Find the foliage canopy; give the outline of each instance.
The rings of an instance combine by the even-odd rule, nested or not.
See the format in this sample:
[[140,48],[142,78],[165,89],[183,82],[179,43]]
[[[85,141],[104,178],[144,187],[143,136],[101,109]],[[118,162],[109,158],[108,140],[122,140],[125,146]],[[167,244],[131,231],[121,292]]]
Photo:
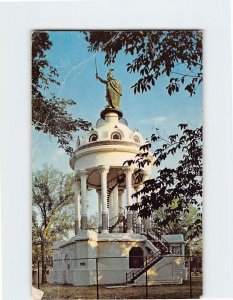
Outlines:
[[54,241],[62,240],[65,237],[67,237],[68,231],[73,228],[73,202],[72,177],[69,175],[65,175],[56,169],[47,167],[42,170],[34,171],[32,178],[32,234],[33,256],[33,264],[40,260],[42,263],[42,277],[43,282],[47,281],[45,277],[47,265],[47,261],[51,259],[52,255],[52,245]]
[[97,52],[102,50],[105,54],[105,64],[109,65],[115,62],[118,53],[123,50],[125,54],[132,56],[132,60],[127,64],[127,71],[131,73],[136,73],[140,75],[139,79],[132,87],[135,93],[145,92],[151,89],[152,86],[156,85],[156,81],[162,76],[166,76],[170,79],[166,88],[169,95],[176,92],[179,92],[182,87],[192,96],[203,79],[202,68],[202,32],[197,30],[155,30],[157,31],[146,30],[142,31],[91,31],[85,32],[86,40],[90,43],[89,50]]
[[150,179],[145,181],[142,189],[133,195],[135,197],[140,196],[142,201],[132,205],[130,209],[138,211],[140,216],[145,218],[152,215],[153,212],[163,208],[163,218],[158,214],[154,216],[154,220],[158,227],[164,228],[167,224],[171,223],[182,224],[184,217],[188,216],[190,212],[190,207],[194,207],[198,209],[195,221],[187,226],[189,233],[189,239],[199,236],[202,232],[202,217],[201,208],[202,204],[200,200],[202,196],[202,127],[194,129],[188,128],[187,124],[179,124],[180,130],[179,134],[170,135],[166,140],[159,135],[159,130],[151,136],[151,141],[141,147],[142,152],[137,155],[135,159],[127,162],[130,166],[133,162],[139,166],[139,171],[137,175],[140,181],[141,176],[140,172],[144,165],[150,163],[148,157],[153,143],[157,143],[162,140],[162,145],[153,152],[154,164],[158,167],[162,166],[162,163],[166,161],[169,156],[173,156],[177,154],[181,156],[178,162],[177,167],[173,168],[164,167],[159,170],[156,178]]
[[32,123],[35,129],[44,133],[49,134],[56,138],[60,148],[64,149],[67,154],[73,154],[73,150],[69,143],[73,138],[72,134],[81,129],[86,130],[90,127],[90,123],[80,118],[74,119],[68,111],[69,108],[77,103],[72,99],[67,100],[59,97],[49,91],[52,84],[58,86],[61,84],[58,80],[59,75],[56,68],[50,65],[49,61],[47,59],[46,52],[51,49],[52,43],[47,32],[39,32],[35,31],[32,35]]

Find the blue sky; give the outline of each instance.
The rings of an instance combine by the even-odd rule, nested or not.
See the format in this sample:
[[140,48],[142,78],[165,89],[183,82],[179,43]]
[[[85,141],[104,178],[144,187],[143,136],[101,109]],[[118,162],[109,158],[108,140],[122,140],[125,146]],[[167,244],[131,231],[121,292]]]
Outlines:
[[[96,57],[99,76],[105,78],[109,68],[114,68],[113,75],[122,83],[123,95],[121,98],[121,109],[131,129],[137,128],[145,138],[149,138],[156,128],[160,128],[162,134],[166,136],[177,132],[177,125],[180,123],[187,123],[194,127],[199,126],[202,122],[202,90],[200,85],[195,96],[190,97],[188,93],[182,90],[178,93],[171,96],[168,95],[165,88],[168,82],[168,77],[161,77],[156,84],[149,92],[135,95],[130,87],[137,81],[138,75],[127,73],[126,68],[126,64],[133,58],[122,53],[119,54],[114,65],[108,67],[104,65],[104,57],[102,53],[92,53],[87,50],[88,45],[84,38],[83,34],[76,31],[59,31],[55,32],[48,32],[53,45],[47,53],[47,57],[52,66],[56,67],[59,74],[60,87],[51,86],[51,91],[62,97],[75,100],[77,104],[70,111],[75,118],[80,117],[93,123],[94,126],[99,117],[100,112],[106,104],[105,95],[105,86],[95,79],[95,59]],[[69,158],[62,149],[59,149],[55,139],[44,134],[33,130],[32,139],[33,165],[33,169],[41,169],[45,164],[51,165],[65,172],[72,172],[69,166]],[[85,132],[77,132],[75,138],[85,135]],[[170,162],[175,164],[175,158]]]

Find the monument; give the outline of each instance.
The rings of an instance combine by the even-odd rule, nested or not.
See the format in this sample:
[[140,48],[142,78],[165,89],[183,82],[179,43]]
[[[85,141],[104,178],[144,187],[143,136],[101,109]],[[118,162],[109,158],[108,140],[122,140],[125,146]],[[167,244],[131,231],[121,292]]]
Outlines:
[[[74,155],[70,161],[70,165],[74,172],[75,232],[75,236],[68,241],[61,242],[54,244],[53,253],[53,283],[65,283],[78,286],[100,284],[116,284],[145,283],[147,271],[147,280],[151,283],[181,283],[185,276],[184,255],[184,241],[182,235],[175,235],[156,237],[150,229],[151,223],[149,218],[143,220],[127,208],[135,201],[140,201],[139,197],[135,198],[131,197],[134,192],[140,190],[145,180],[151,177],[151,165],[146,167],[143,171],[142,182],[137,181],[134,174],[137,169],[136,165],[126,166],[123,162],[135,158],[145,141],[139,131],[130,129],[120,110],[120,98],[122,94],[121,83],[112,77],[112,68],[107,75],[107,80],[103,80],[97,73],[96,78],[106,85],[106,97],[108,104],[100,113],[100,118],[93,129],[83,138],[77,141],[77,147]],[[88,199],[89,190],[95,190],[98,204],[98,229],[88,229],[88,206],[92,205]],[[148,158],[153,160],[152,155]]]
[[108,103],[108,106],[112,108],[119,109],[120,105],[120,98],[122,95],[122,90],[121,83],[117,80],[113,78],[112,71],[114,71],[114,69],[110,69],[107,75],[107,80],[105,80],[99,77],[97,71],[96,74],[96,78],[106,85],[106,99]]

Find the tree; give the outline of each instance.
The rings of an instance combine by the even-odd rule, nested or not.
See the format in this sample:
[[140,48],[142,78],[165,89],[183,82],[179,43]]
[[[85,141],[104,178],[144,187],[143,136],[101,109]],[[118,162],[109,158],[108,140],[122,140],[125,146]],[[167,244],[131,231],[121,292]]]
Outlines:
[[32,123],[35,129],[44,133],[52,135],[56,138],[60,148],[64,149],[67,154],[73,154],[73,150],[70,143],[73,138],[72,133],[81,130],[88,130],[91,124],[81,118],[73,119],[72,115],[68,112],[68,108],[76,104],[75,100],[66,100],[57,96],[53,93],[50,92],[51,85],[60,85],[58,79],[59,75],[56,68],[50,65],[49,61],[47,59],[46,52],[51,49],[52,43],[47,32],[39,32],[35,31],[32,35]]
[[32,178],[32,234],[33,256],[33,261],[34,265],[37,261],[41,261],[42,267],[42,283],[46,283],[46,274],[47,264],[52,256],[52,242],[60,240],[67,236],[68,232],[73,226],[73,209],[72,205],[73,201],[72,182],[72,177],[69,175],[65,175],[61,172],[53,168],[45,167],[43,170],[35,171]]
[[98,229],[98,223],[99,217],[97,212],[94,214],[90,215],[90,217],[88,219],[88,229]]
[[[199,217],[200,212],[198,208],[192,205],[188,205],[188,211],[180,210],[179,217],[174,219],[168,223],[161,222],[168,216],[166,211],[167,207],[160,207],[156,212],[152,213],[152,228],[158,237],[165,234],[183,234],[185,242],[186,248],[185,246],[186,255],[194,254],[195,255],[199,255],[202,249],[201,238],[200,236],[201,232],[199,232],[197,236],[193,238],[193,230],[196,230],[192,226],[200,216]],[[171,205],[170,209],[174,209],[177,204],[177,199],[175,199]]]
[[141,196],[141,202],[133,204],[130,208],[135,211],[139,211],[139,215],[144,218],[152,215],[153,211],[159,211],[162,207],[163,217],[156,215],[154,220],[158,227],[164,228],[173,223],[180,226],[184,218],[190,214],[190,208],[194,207],[199,210],[196,216],[195,221],[187,226],[187,230],[189,233],[189,239],[198,238],[202,232],[202,215],[201,210],[202,204],[200,200],[202,196],[202,127],[195,129],[188,128],[187,124],[179,124],[182,133],[171,135],[166,140],[159,135],[159,131],[151,136],[151,142],[141,147],[142,152],[138,154],[134,160],[125,162],[130,165],[133,163],[137,164],[139,168],[137,175],[140,181],[141,175],[141,171],[146,164],[149,165],[152,161],[148,158],[152,143],[162,141],[162,145],[154,151],[153,155],[154,159],[154,163],[158,168],[170,156],[177,154],[181,155],[176,168],[171,168],[165,167],[160,169],[156,178],[145,181],[142,189],[133,195],[134,197]]
[[142,31],[91,31],[85,32],[85,37],[89,44],[89,50],[97,52],[102,50],[105,54],[105,64],[109,65],[115,62],[118,53],[123,50],[126,55],[132,56],[132,60],[127,65],[127,71],[131,73],[137,73],[141,76],[132,87],[135,93],[145,92],[151,89],[152,86],[156,85],[156,81],[162,76],[166,76],[170,79],[166,88],[169,95],[179,91],[182,86],[191,96],[195,93],[197,86],[203,81],[202,66],[202,32],[198,30],[159,30],[155,31],[147,30]]

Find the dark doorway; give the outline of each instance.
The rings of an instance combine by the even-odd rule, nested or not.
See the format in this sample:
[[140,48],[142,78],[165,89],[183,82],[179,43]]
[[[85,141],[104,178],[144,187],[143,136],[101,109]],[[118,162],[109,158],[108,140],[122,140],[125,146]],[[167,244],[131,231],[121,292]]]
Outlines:
[[129,268],[139,268],[143,267],[143,250],[139,247],[133,247],[129,252]]

